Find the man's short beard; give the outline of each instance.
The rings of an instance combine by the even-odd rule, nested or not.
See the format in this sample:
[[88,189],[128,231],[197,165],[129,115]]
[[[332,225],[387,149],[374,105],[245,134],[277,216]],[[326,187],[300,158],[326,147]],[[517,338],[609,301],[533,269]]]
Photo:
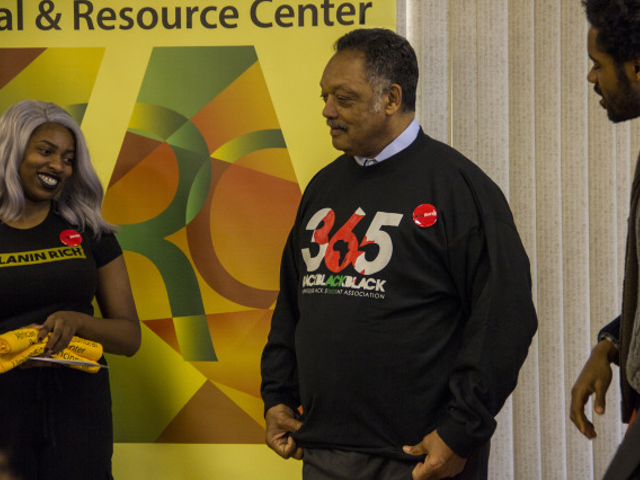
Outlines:
[[633,119],[640,116],[640,92],[632,87],[631,83],[624,70],[624,64],[620,63],[615,66],[616,75],[618,82],[618,87],[615,98],[609,98],[607,105],[607,114],[610,121],[617,123]]

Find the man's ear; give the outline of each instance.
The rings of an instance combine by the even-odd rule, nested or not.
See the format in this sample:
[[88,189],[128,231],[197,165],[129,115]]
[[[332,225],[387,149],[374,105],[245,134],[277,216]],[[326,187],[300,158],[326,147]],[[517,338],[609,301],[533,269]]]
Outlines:
[[395,113],[401,109],[402,101],[402,88],[397,84],[392,84],[387,91],[387,95],[386,96],[387,100],[385,106],[385,112],[387,115],[391,115]]

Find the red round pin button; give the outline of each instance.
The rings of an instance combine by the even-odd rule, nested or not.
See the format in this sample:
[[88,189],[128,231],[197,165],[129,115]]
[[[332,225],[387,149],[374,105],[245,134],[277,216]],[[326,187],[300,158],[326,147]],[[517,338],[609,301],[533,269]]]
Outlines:
[[427,228],[432,226],[436,223],[438,218],[438,214],[436,209],[433,205],[429,204],[424,204],[417,206],[413,213],[413,220],[415,224],[422,228]]
[[82,236],[77,231],[73,230],[65,230],[60,233],[59,239],[62,243],[68,246],[79,246],[82,242]]

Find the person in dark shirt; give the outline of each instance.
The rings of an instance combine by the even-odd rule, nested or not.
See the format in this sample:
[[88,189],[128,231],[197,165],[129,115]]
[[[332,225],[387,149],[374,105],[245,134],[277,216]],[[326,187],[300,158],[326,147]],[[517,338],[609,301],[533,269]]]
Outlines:
[[282,257],[280,291],[262,361],[262,395],[265,405],[267,444],[283,457],[303,458],[303,477],[308,480],[329,479],[461,478],[486,479],[490,440],[496,426],[495,417],[512,391],[538,325],[533,304],[528,260],[503,193],[476,165],[451,148],[425,135],[414,117],[418,71],[415,53],[405,38],[385,29],[358,29],[340,38],[320,82],[326,120],[334,147],[345,153],[314,176],[306,189]]
[[[606,393],[611,383],[612,375],[611,363],[617,363],[620,367],[620,381],[623,401],[622,406],[622,420],[626,423],[631,422],[640,404],[640,323],[638,319],[638,223],[640,191],[640,173],[637,165],[633,182],[629,221],[623,296],[622,314],[601,330],[598,336],[598,341],[572,389],[571,419],[580,432],[589,439],[596,438],[595,427],[585,414],[584,408],[591,395],[595,394],[594,411],[598,414],[604,414]],[[590,26],[587,39],[589,56],[593,63],[587,78],[594,86],[594,91],[601,96],[600,104],[606,111],[609,119],[616,124],[640,116],[640,0],[584,0],[583,3]],[[619,479],[640,478],[640,457],[637,443],[640,436],[640,422],[634,422],[630,427],[604,478],[608,480]]]
[[[122,251],[114,234],[116,227],[103,220],[100,211],[104,191],[92,166],[82,131],[70,114],[60,107],[48,102],[26,100],[9,107],[0,118],[0,305],[0,334],[24,328],[35,329],[45,358],[64,352],[74,336],[101,344],[105,352],[130,356],[138,351],[141,341],[141,331]],[[16,474],[23,480],[92,479],[110,479],[113,439],[109,377],[103,356],[95,374],[32,359],[0,375],[0,451],[9,456]],[[94,297],[100,309],[101,317],[94,316]]]

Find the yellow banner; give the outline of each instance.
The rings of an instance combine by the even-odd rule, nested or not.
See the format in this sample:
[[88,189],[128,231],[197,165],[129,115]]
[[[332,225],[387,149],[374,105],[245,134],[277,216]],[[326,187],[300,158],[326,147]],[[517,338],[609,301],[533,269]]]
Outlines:
[[[263,406],[259,395],[261,350],[265,344],[278,287],[279,260],[301,193],[312,176],[339,154],[332,147],[322,110],[319,81],[337,38],[355,28],[383,27],[395,29],[395,1],[289,0],[207,0],[146,2],[135,0],[0,0],[0,111],[25,98],[53,101],[65,108],[82,124],[95,166],[107,190],[103,210],[106,219],[121,226],[118,238],[123,248],[143,329],[143,347],[134,358],[109,356],[116,446],[113,462],[115,478],[164,478],[277,479],[300,478],[300,463],[280,460],[264,446]],[[37,261],[35,251],[20,261]]]

